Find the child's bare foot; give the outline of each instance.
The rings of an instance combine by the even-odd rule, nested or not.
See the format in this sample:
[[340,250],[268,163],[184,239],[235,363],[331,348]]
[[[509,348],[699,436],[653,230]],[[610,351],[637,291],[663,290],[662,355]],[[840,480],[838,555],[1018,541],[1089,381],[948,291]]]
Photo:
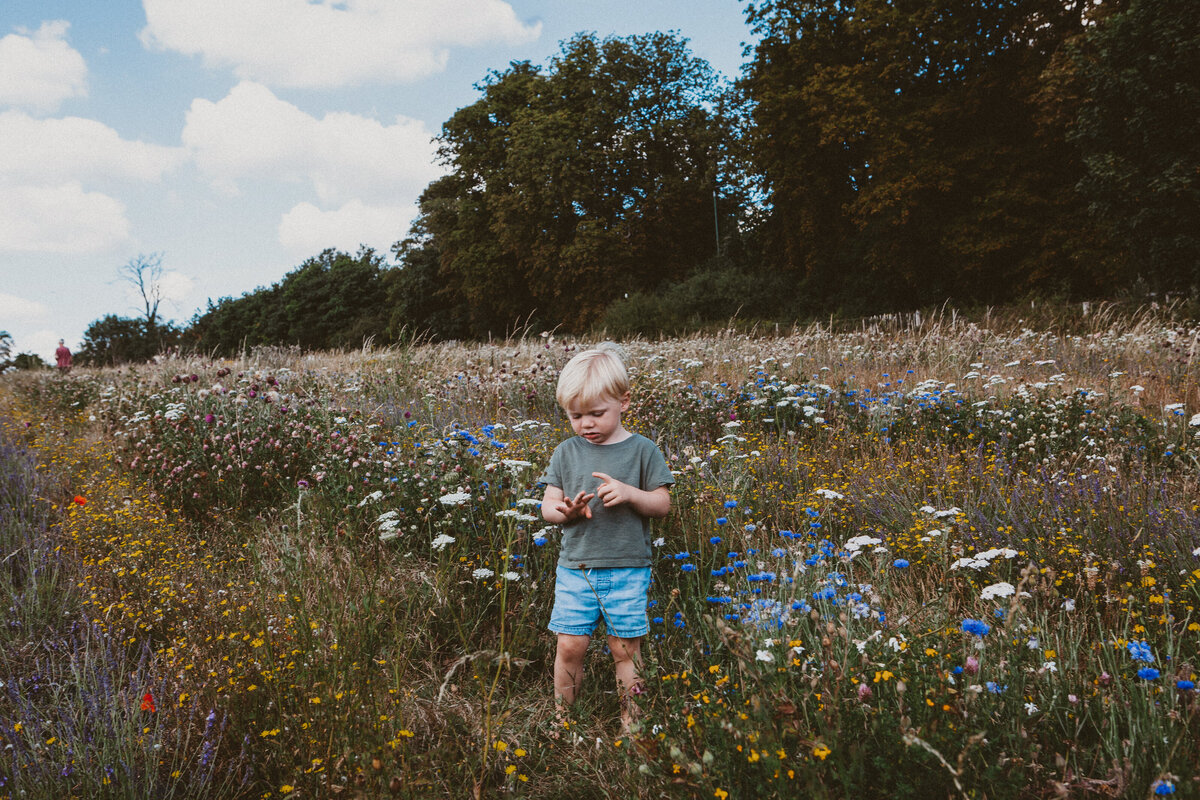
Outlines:
[[567,705],[556,703],[554,713],[551,719],[549,737],[555,740],[560,740],[567,734],[571,732],[572,723],[570,717]]
[[636,698],[645,693],[645,686],[639,681],[630,688],[628,694],[623,694],[620,699],[620,706],[621,710],[620,717],[620,733],[624,736],[635,734],[640,732],[641,709],[637,702]]

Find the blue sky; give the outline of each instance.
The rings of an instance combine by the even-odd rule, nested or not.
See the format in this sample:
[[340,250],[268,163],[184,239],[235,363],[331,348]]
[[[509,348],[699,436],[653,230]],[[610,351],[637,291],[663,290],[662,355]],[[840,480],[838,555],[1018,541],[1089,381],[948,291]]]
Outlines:
[[12,334],[16,350],[35,352],[49,360],[59,337],[75,350],[88,323],[106,314],[137,315],[137,299],[118,278],[118,269],[138,254],[162,254],[166,317],[184,321],[208,301],[270,284],[327,246],[354,252],[362,242],[384,252],[407,232],[418,194],[439,172],[430,140],[454,111],[476,100],[475,82],[518,59],[545,64],[563,40],[580,31],[617,36],[675,29],[690,40],[693,51],[729,78],[737,74],[748,35],[741,0],[509,0],[1,0],[0,5],[0,329]]

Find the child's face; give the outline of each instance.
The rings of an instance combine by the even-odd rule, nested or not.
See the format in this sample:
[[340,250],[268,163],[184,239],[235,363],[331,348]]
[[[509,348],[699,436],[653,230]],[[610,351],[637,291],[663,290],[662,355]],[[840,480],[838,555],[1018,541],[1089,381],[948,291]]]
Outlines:
[[577,401],[570,404],[566,409],[574,433],[594,444],[604,444],[612,441],[614,436],[624,431],[621,422],[622,414],[629,408],[630,398],[627,392],[621,399],[606,398],[594,400],[586,404],[582,404]]

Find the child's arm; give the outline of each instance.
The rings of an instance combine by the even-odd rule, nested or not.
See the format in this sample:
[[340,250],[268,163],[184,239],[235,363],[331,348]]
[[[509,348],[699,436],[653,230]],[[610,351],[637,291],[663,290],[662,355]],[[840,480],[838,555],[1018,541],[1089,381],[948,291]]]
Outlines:
[[563,524],[582,517],[591,518],[592,514],[587,504],[596,494],[581,491],[573,498],[566,498],[561,488],[553,485],[547,485],[541,507],[542,517],[551,524]]
[[622,504],[629,504],[639,515],[650,518],[666,517],[670,509],[670,498],[668,486],[661,486],[649,492],[614,479],[605,473],[593,472],[593,477],[601,478],[602,482],[595,492],[602,501],[605,507],[612,507]]

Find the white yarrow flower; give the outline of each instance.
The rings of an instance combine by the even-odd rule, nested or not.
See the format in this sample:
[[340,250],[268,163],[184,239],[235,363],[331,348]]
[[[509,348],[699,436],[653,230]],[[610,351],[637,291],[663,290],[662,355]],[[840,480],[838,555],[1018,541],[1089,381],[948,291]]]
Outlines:
[[466,492],[454,492],[439,497],[439,502],[445,505],[455,506],[463,504],[471,499],[471,494]]
[[457,539],[455,537],[444,534],[439,534],[431,543],[431,547],[435,550],[440,551],[445,549],[450,544],[454,543]]
[[986,600],[991,600],[996,598],[1012,596],[1016,592],[1016,588],[1010,583],[1006,582],[998,582],[984,588],[981,593],[981,599]]
[[843,548],[851,552],[855,552],[865,547],[871,547],[882,544],[882,540],[868,535],[860,535],[851,538],[844,543]]
[[774,662],[776,656],[768,650],[761,649],[756,651],[756,660],[758,661],[770,663]]
[[366,496],[357,504],[358,507],[362,507],[369,503],[376,502],[383,498],[383,493],[380,489]]
[[494,571],[485,567],[476,569],[472,572],[472,576],[477,579],[485,579],[490,578],[495,575]]
[[514,509],[506,509],[495,513],[495,516],[500,517],[510,517],[520,522],[535,522],[540,521],[538,517],[522,513]]

